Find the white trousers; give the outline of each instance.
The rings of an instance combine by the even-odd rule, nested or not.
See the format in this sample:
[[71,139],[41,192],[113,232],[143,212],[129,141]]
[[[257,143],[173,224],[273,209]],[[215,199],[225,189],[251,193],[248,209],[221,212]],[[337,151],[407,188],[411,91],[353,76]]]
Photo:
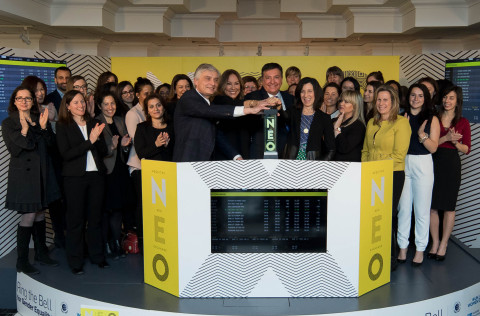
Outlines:
[[397,241],[400,248],[404,249],[408,247],[408,240],[410,233],[412,210],[412,204],[415,214],[415,243],[417,251],[424,251],[427,245],[429,234],[430,212],[432,193],[434,178],[432,155],[407,155],[405,161],[405,180],[403,189],[398,208],[398,228]]

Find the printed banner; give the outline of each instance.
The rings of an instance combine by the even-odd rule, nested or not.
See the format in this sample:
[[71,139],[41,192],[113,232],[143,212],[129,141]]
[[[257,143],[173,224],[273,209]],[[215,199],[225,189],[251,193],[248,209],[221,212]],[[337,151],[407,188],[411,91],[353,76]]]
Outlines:
[[177,183],[176,164],[171,162],[154,161],[142,159],[142,166],[143,219],[144,243],[144,266],[145,282],[176,296],[179,296],[178,253],[178,229],[177,206]]
[[361,215],[359,273],[359,295],[362,295],[390,281],[390,267],[392,212],[393,160],[387,160],[362,163],[361,202]]

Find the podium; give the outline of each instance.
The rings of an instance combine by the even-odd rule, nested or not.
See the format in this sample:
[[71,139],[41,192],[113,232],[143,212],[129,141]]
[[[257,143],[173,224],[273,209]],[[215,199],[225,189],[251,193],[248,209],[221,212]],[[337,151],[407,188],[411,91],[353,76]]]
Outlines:
[[178,163],[142,160],[143,221],[144,229],[144,278],[146,283],[178,297],[358,297],[390,281],[391,218],[393,165],[392,160],[361,163],[282,160],[254,160]]

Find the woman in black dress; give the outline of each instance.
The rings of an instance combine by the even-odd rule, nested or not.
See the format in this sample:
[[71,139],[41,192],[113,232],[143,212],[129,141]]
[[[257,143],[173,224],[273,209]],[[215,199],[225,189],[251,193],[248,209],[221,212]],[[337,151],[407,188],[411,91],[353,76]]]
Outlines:
[[7,193],[4,208],[16,211],[21,215],[20,222],[17,229],[17,251],[18,255],[16,266],[17,271],[29,274],[38,274],[38,270],[30,264],[28,259],[30,238],[33,234],[35,249],[35,261],[52,266],[57,266],[57,262],[49,258],[46,243],[44,211],[50,203],[60,198],[60,191],[56,181],[52,163],[48,153],[48,147],[55,146],[55,138],[48,120],[48,108],[40,115],[33,91],[19,85],[15,90],[10,98],[8,111],[9,115],[2,123],[3,138],[10,156]]
[[322,103],[322,90],[317,80],[309,77],[305,77],[300,80],[295,93],[296,107],[282,113],[289,122],[290,129],[285,150],[285,159],[308,160],[332,160],[335,154],[335,139],[333,131],[333,125],[329,115],[319,110]]
[[140,159],[145,159],[165,161],[171,161],[173,153],[173,137],[174,135],[172,125],[168,123],[168,116],[161,102],[161,97],[157,94],[150,94],[144,101],[146,117],[146,121],[138,124],[134,139],[134,144],[137,154]]
[[[105,252],[106,256],[111,256],[115,259],[125,256],[120,244],[122,220],[122,213],[128,216],[133,208],[133,199],[132,194],[133,190],[126,162],[130,148],[131,140],[127,132],[124,119],[115,115],[117,108],[117,101],[113,92],[106,92],[100,98],[100,109],[102,113],[95,118],[105,124],[103,134],[108,151],[108,153],[103,160],[107,169],[105,193],[105,200],[102,224],[103,239]],[[130,230],[133,227],[125,227]]]
[[[439,109],[438,117],[440,122],[440,137],[438,143],[438,148],[433,156],[434,172],[434,182],[430,215],[430,231],[432,239],[432,246],[427,257],[441,262],[445,259],[448,243],[455,221],[455,211],[457,199],[461,181],[461,161],[458,153],[469,154],[471,147],[471,135],[470,124],[468,120],[462,116],[462,110],[463,98],[462,89],[456,86],[452,86],[444,89],[442,100],[442,105]],[[440,221],[438,211],[443,210],[443,233],[440,240],[439,229]]]
[[101,268],[106,268],[110,266],[105,260],[102,244],[102,231],[101,224],[104,195],[105,181],[104,177],[106,170],[103,159],[107,154],[107,148],[102,134],[105,124],[91,118],[86,111],[86,103],[83,95],[80,91],[72,90],[65,94],[60,105],[59,118],[57,125],[57,144],[63,160],[62,172],[67,209],[66,218],[67,225],[66,248],[68,264],[74,274],[83,274],[84,250],[84,239],[88,248],[88,254],[92,263],[96,264]]
[[362,106],[363,102],[362,95],[357,91],[345,91],[340,95],[339,104],[339,110],[340,114],[334,123],[335,146],[336,150],[335,157],[335,161],[346,161],[361,162],[361,152],[363,145],[366,129],[365,123],[363,117],[363,110]]

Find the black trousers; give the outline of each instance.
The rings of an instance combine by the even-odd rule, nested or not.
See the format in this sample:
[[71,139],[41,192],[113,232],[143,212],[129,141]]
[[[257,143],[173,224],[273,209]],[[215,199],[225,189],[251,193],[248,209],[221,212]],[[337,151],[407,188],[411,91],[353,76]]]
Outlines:
[[104,176],[98,172],[88,172],[84,175],[79,177],[64,177],[64,188],[67,205],[66,220],[67,225],[66,246],[66,250],[68,263],[71,268],[80,268],[83,266],[84,254],[84,238],[88,248],[89,257],[92,263],[101,263],[104,259],[102,237],[102,215],[105,183]]
[[131,176],[135,192],[136,198],[136,204],[134,217],[135,221],[136,231],[138,237],[143,238],[143,222],[142,199],[142,185],[141,170],[134,170],[131,174]]
[[392,204],[392,238],[391,245],[392,267],[393,271],[396,267],[396,262],[398,255],[397,239],[398,223],[398,206],[399,202],[403,189],[405,178],[405,173],[402,169],[402,171],[393,171],[393,181]]

